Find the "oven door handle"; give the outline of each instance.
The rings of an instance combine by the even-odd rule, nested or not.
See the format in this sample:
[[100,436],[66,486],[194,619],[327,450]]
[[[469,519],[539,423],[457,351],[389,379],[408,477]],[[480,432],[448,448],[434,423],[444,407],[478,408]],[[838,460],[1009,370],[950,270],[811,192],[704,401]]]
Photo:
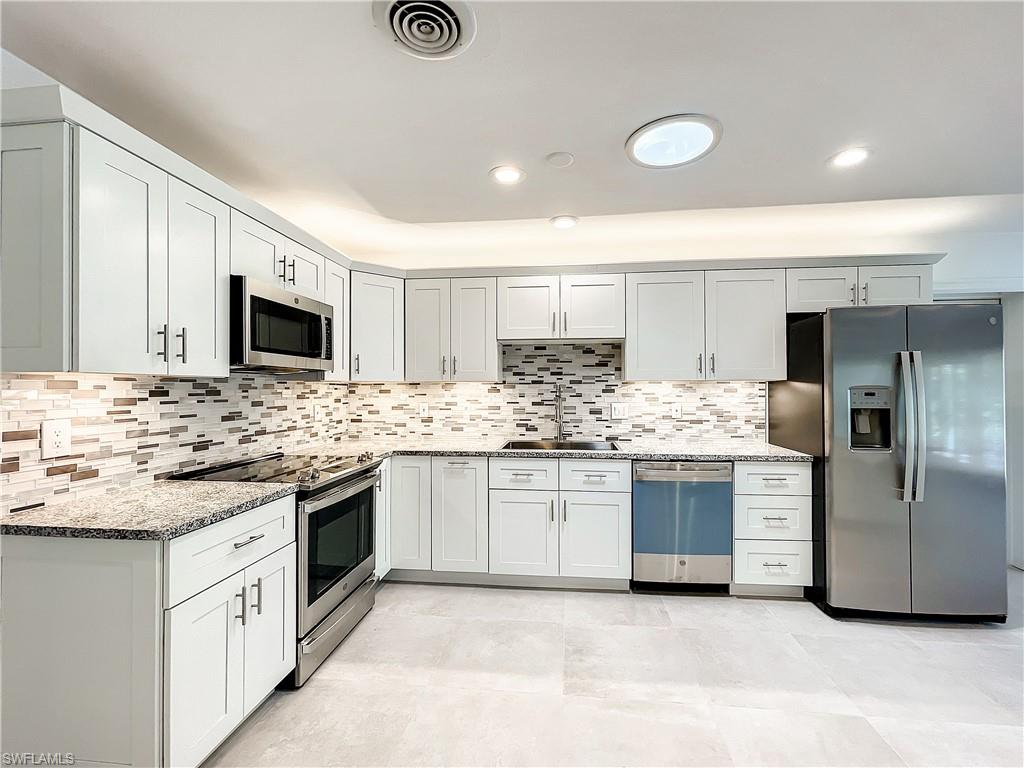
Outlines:
[[300,514],[308,515],[355,495],[364,490],[373,487],[377,483],[379,472],[374,471],[324,495],[315,497],[300,503],[299,508]]

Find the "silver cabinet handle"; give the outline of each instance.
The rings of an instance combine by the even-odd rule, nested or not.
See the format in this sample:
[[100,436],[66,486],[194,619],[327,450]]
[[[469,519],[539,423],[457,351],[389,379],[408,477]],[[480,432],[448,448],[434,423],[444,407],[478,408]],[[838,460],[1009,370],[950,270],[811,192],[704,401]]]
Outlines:
[[290,267],[292,272],[291,276],[288,280],[292,285],[296,285],[296,260],[297,259],[293,258]]
[[557,313],[553,311],[552,314],[552,334],[554,334],[555,333],[557,329],[556,322]]
[[715,365],[715,353],[711,353],[709,356],[709,367],[710,373],[714,374],[716,366]]
[[243,627],[247,624],[248,614],[248,602],[246,598],[246,594],[244,586],[242,592],[236,594],[235,596],[241,600],[241,613],[234,616],[235,619],[240,619]]
[[452,374],[453,378],[456,375],[457,371],[457,359],[455,355],[453,355],[453,361]]
[[168,324],[164,323],[161,330],[156,331],[158,336],[162,336],[162,351],[157,351],[156,354],[160,357],[162,357],[164,361],[167,361],[168,351]]
[[765,568],[775,567],[784,568],[788,567],[788,564],[784,563],[773,563],[765,562],[761,565]]
[[447,462],[449,465],[453,465],[462,466],[467,465],[470,463],[467,461],[455,461],[450,460]]
[[567,522],[567,500],[563,500],[563,524]]
[[862,287],[862,303],[867,304],[868,300],[868,284],[866,280]]
[[234,542],[233,546],[235,550],[242,548],[251,544],[263,538],[264,538],[265,534],[262,533],[250,536],[247,540],[240,542]]
[[899,489],[901,493],[901,500],[907,502],[912,501],[914,496],[913,479],[917,441],[916,415],[917,409],[915,392],[912,380],[912,367],[910,353],[903,350],[900,354],[900,366],[906,427],[906,437],[904,477],[903,489]]
[[282,282],[286,282],[286,276],[287,260],[285,256],[282,256],[280,260],[281,266],[281,273],[277,276]]
[[530,477],[534,476],[534,472],[516,472],[515,471],[511,472],[511,477]]
[[554,524],[555,518],[555,503],[554,499],[550,499],[550,522]]
[[851,297],[850,302],[851,306],[856,304],[856,285],[855,283],[850,286]]
[[917,417],[916,461],[917,471],[913,501],[924,501],[927,449],[926,414],[926,397],[923,373],[923,356],[921,351],[912,351],[911,356],[914,370],[915,394]]
[[442,368],[441,372],[442,376],[446,376],[446,356],[442,355]]
[[762,520],[767,522],[768,521],[778,521],[783,522],[788,521],[788,518],[783,516],[762,516]]
[[355,354],[355,372],[357,375],[360,371],[360,362],[359,358],[360,358],[359,354]]
[[175,356],[181,359],[182,364],[187,364],[187,328],[183,326],[180,334],[176,334],[176,338],[181,339],[181,352]]
[[703,353],[698,353],[697,360],[697,373],[703,373]]
[[568,331],[568,324],[567,311],[563,312],[563,328],[565,333],[569,332]]
[[262,600],[263,594],[262,587],[263,581],[262,577],[258,577],[256,583],[252,585],[252,588],[256,590],[256,602],[250,607],[255,608],[257,615],[262,615]]
[[607,475],[602,473],[585,473],[584,476],[586,478],[598,478],[602,479],[607,477]]

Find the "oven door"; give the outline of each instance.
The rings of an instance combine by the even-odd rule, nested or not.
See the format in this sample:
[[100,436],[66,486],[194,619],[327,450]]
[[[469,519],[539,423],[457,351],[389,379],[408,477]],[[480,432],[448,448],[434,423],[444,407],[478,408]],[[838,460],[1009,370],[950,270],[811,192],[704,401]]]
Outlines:
[[277,370],[333,370],[332,337],[332,306],[238,275],[231,275],[232,366]]
[[300,637],[304,636],[371,575],[375,569],[374,544],[374,507],[375,485],[379,476],[377,472],[372,472],[323,495],[299,503],[299,567],[298,571],[299,631]]

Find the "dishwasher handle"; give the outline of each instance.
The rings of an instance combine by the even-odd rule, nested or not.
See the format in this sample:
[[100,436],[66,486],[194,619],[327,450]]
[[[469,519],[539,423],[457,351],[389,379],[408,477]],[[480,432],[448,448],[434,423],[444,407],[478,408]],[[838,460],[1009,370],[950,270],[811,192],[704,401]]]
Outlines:
[[641,482],[645,481],[666,482],[732,482],[732,463],[710,462],[640,462],[634,464],[634,480]]

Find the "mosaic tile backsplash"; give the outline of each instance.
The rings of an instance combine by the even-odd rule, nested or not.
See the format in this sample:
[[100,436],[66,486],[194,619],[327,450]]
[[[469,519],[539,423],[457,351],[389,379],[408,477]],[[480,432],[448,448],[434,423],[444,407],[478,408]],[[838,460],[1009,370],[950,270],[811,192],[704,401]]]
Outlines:
[[[766,386],[760,382],[622,382],[622,350],[619,344],[504,346],[502,383],[354,384],[296,381],[264,375],[236,374],[227,379],[194,380],[83,374],[9,374],[1,379],[0,503],[4,510],[102,492],[108,488],[143,484],[177,470],[322,442],[393,436],[546,437],[555,435],[555,384],[563,384],[566,428],[573,438],[612,440],[722,438],[766,439]],[[40,459],[39,430],[43,418],[72,419],[72,455],[56,459]],[[628,418],[610,420],[611,403],[627,403]],[[681,418],[671,418],[672,404],[681,406]],[[418,415],[424,403],[428,415]]]

